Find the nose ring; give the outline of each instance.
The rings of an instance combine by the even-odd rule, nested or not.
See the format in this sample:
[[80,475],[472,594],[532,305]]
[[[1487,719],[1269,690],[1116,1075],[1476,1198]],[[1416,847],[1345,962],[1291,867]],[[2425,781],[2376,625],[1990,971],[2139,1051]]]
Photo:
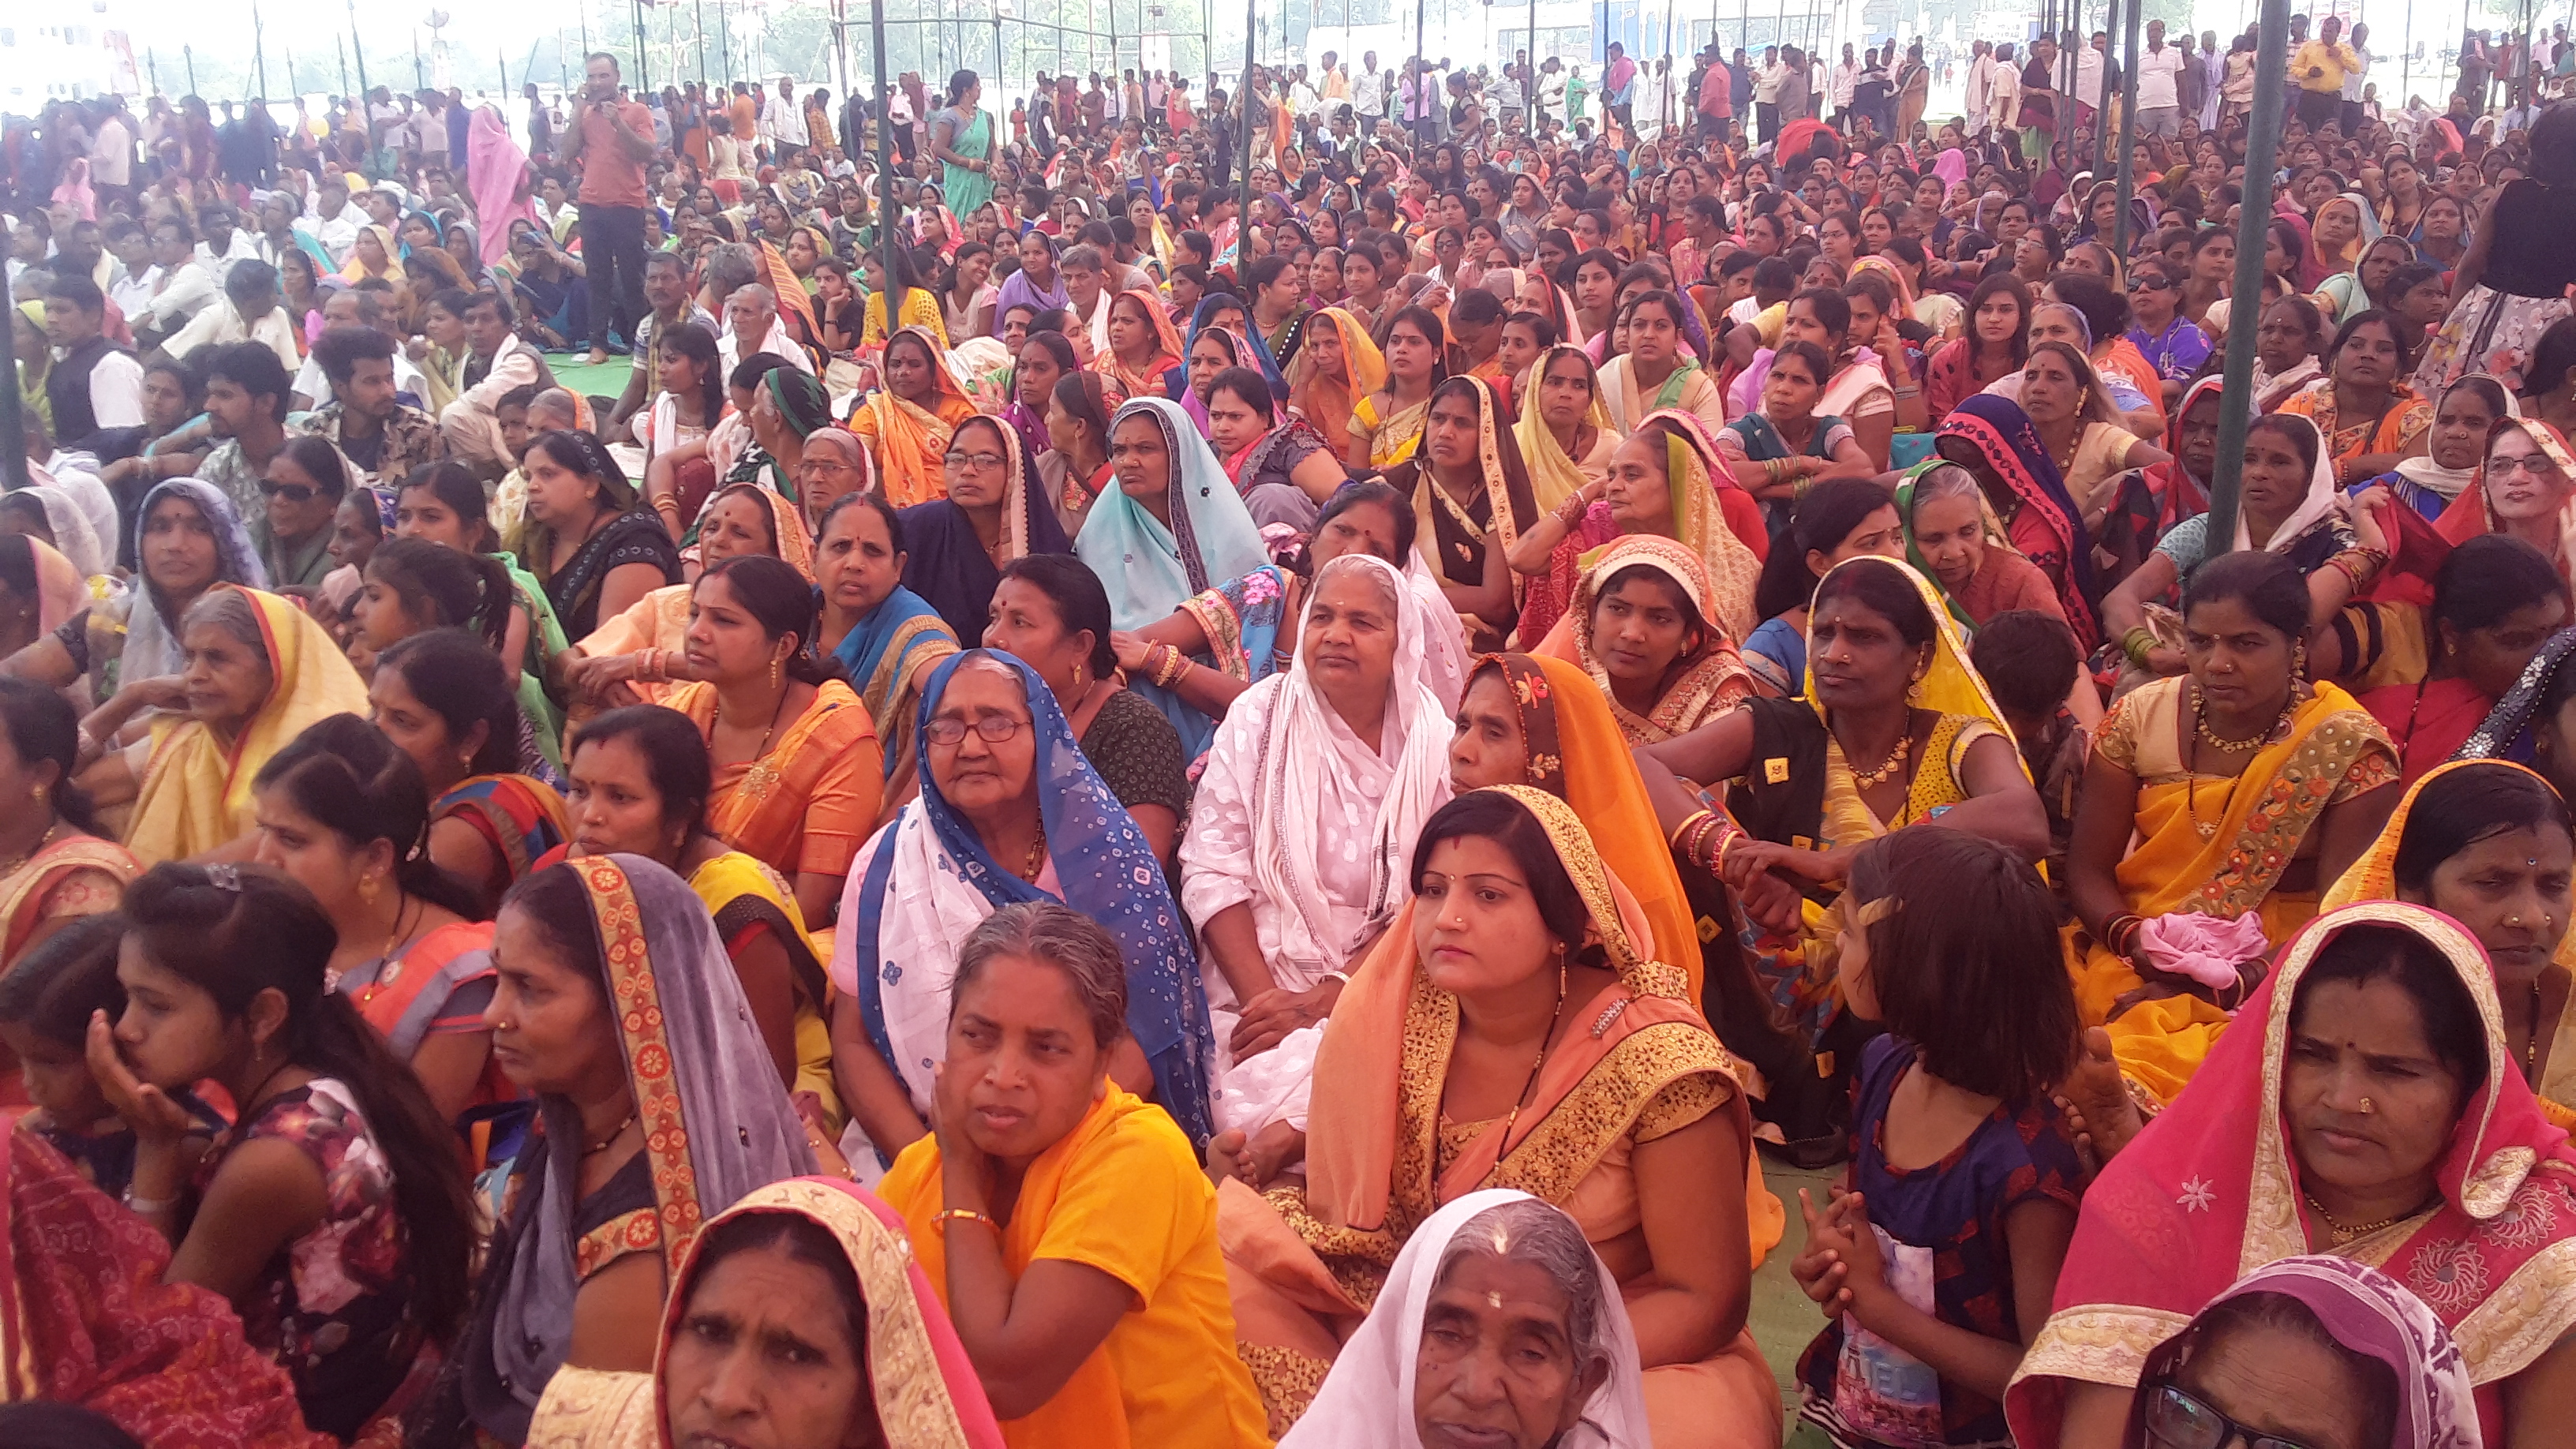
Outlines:
[[2365,1115],[2372,1114],[2375,1110],[2372,1100],[2366,1096],[2361,1099],[2360,1110]]

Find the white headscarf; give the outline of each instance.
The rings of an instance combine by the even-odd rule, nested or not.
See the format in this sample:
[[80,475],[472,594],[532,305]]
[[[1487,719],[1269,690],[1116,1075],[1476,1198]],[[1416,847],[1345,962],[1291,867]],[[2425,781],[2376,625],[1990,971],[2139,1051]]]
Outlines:
[[[2300,413],[2267,413],[2266,420],[2277,419],[2307,428],[2314,439],[2315,462],[2305,497],[2289,517],[2274,531],[2264,550],[2282,553],[2317,524],[2341,508],[2343,500],[2326,440],[2312,420]],[[2240,507],[2236,519],[2232,549],[2241,551],[2252,549],[2245,512]]]
[[[1451,1240],[1482,1212],[1530,1197],[1516,1190],[1488,1189],[1466,1194],[1437,1211],[1414,1231],[1398,1256],[1371,1312],[1343,1347],[1307,1410],[1279,1443],[1279,1449],[1422,1449],[1414,1409],[1416,1365],[1427,1309]],[[1649,1449],[1650,1440],[1638,1350],[1616,1281],[1596,1257],[1592,1259],[1602,1298],[1601,1338],[1611,1357],[1611,1374],[1587,1404],[1577,1425],[1556,1442],[1560,1449]]]
[[[1353,810],[1370,808],[1366,791],[1344,757],[1345,750],[1365,749],[1339,721],[1311,679],[1307,651],[1301,647],[1289,672],[1279,682],[1260,756],[1253,872],[1259,888],[1281,907],[1281,954],[1308,975],[1339,970],[1358,935],[1333,929],[1317,878],[1321,810],[1335,804]],[[1396,638],[1383,730],[1393,735],[1392,775],[1376,801],[1366,849],[1374,884],[1359,934],[1392,917],[1408,896],[1407,858],[1424,823],[1450,797],[1448,710],[1424,681],[1427,631],[1411,585],[1396,567],[1373,555],[1354,551],[1325,564],[1306,596],[1309,616],[1327,578],[1356,570],[1373,574],[1395,606]]]

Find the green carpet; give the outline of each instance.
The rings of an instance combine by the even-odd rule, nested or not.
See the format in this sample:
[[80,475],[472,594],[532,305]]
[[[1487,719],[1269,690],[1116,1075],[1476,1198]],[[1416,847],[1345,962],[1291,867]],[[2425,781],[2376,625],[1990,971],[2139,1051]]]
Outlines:
[[1784,1236],[1755,1274],[1747,1324],[1780,1386],[1785,1411],[1794,1409],[1800,1399],[1794,1376],[1799,1354],[1823,1327],[1823,1315],[1792,1279],[1788,1264],[1804,1248],[1805,1232],[1796,1192],[1803,1186],[1821,1207],[1843,1168],[1804,1172],[1766,1158],[1763,1163],[1765,1185],[1780,1198],[1788,1215]]
[[587,395],[615,398],[623,392],[632,370],[631,358],[621,354],[613,354],[607,362],[598,366],[588,365],[586,351],[569,354],[547,354],[546,362],[559,384],[570,390]]

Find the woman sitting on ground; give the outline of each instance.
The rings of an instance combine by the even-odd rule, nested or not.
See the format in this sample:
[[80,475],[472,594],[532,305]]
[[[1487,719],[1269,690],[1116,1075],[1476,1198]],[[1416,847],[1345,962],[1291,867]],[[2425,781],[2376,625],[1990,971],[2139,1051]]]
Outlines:
[[1015,431],[997,418],[979,415],[958,425],[943,461],[944,495],[902,510],[906,544],[905,587],[930,603],[960,639],[976,638],[986,622],[1001,569],[1019,559],[1040,555],[1069,555],[1073,548],[1048,502],[1040,476]]
[[1794,698],[1804,693],[1808,670],[1809,601],[1819,581],[1842,562],[1863,556],[1901,558],[1904,544],[1901,519],[1886,490],[1871,479],[1846,479],[1817,484],[1799,502],[1789,529],[1764,562],[1754,601],[1754,610],[1764,621],[1743,640],[1742,655],[1766,695]]
[[[596,707],[664,702],[681,686],[699,679],[685,652],[695,586],[693,581],[656,588],[565,651],[557,666],[567,692]],[[736,555],[759,554],[780,559],[810,578],[814,550],[797,505],[771,488],[753,482],[723,486],[701,512],[693,550],[700,575]]]
[[[1208,437],[1258,525],[1285,524],[1304,534],[1313,532],[1317,514],[1348,481],[1344,465],[1320,434],[1303,420],[1284,415],[1276,404],[1274,389],[1259,370],[1239,366],[1222,369],[1211,380],[1207,391]],[[1229,333],[1210,328],[1207,337],[1231,337]]]
[[1716,616],[1716,601],[1700,560],[1679,544],[1652,534],[1623,538],[1599,550],[1577,579],[1565,624],[1534,651],[1571,659],[1586,671],[1609,704],[1625,741],[1632,747],[1673,738],[1730,709],[1755,692],[1755,678]]
[[527,529],[519,551],[523,566],[540,581],[568,638],[582,638],[656,588],[681,581],[677,544],[655,514],[635,507],[635,495],[621,468],[594,436],[583,432],[549,431],[532,440],[522,463],[528,478]]

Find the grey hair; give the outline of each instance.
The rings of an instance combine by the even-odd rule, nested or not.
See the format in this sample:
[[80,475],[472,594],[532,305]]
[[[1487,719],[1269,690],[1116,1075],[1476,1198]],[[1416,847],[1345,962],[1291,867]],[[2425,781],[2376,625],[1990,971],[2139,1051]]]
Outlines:
[[1127,987],[1122,953],[1116,939],[1089,917],[1052,900],[1005,905],[981,922],[960,946],[957,969],[950,988],[952,1020],[958,1002],[989,962],[1004,956],[1042,962],[1061,971],[1086,1014],[1097,1046],[1106,1050],[1126,1029]]
[[1087,244],[1079,244],[1065,251],[1059,259],[1059,266],[1067,269],[1091,271],[1105,270],[1101,252],[1097,248]]
[[731,242],[718,245],[709,252],[705,265],[707,280],[720,289],[720,294],[729,298],[732,291],[757,279],[763,273],[757,253],[746,243]]
[[201,626],[219,628],[264,661],[267,657],[267,645],[254,608],[247,594],[239,588],[211,588],[191,604],[182,618],[180,631],[183,637],[187,630]]
[[1973,475],[1959,465],[1943,463],[1929,469],[1915,482],[1909,495],[1909,509],[1907,521],[1909,526],[1922,507],[1928,503],[1955,497],[1982,497],[1982,489]]
[[1433,1282],[1445,1281],[1456,1263],[1471,1256],[1538,1267],[1555,1283],[1567,1302],[1566,1327],[1570,1350],[1578,1371],[1612,1356],[1609,1307],[1602,1289],[1600,1264],[1575,1221],[1559,1208],[1534,1198],[1523,1198],[1487,1209],[1464,1223],[1446,1243]]

